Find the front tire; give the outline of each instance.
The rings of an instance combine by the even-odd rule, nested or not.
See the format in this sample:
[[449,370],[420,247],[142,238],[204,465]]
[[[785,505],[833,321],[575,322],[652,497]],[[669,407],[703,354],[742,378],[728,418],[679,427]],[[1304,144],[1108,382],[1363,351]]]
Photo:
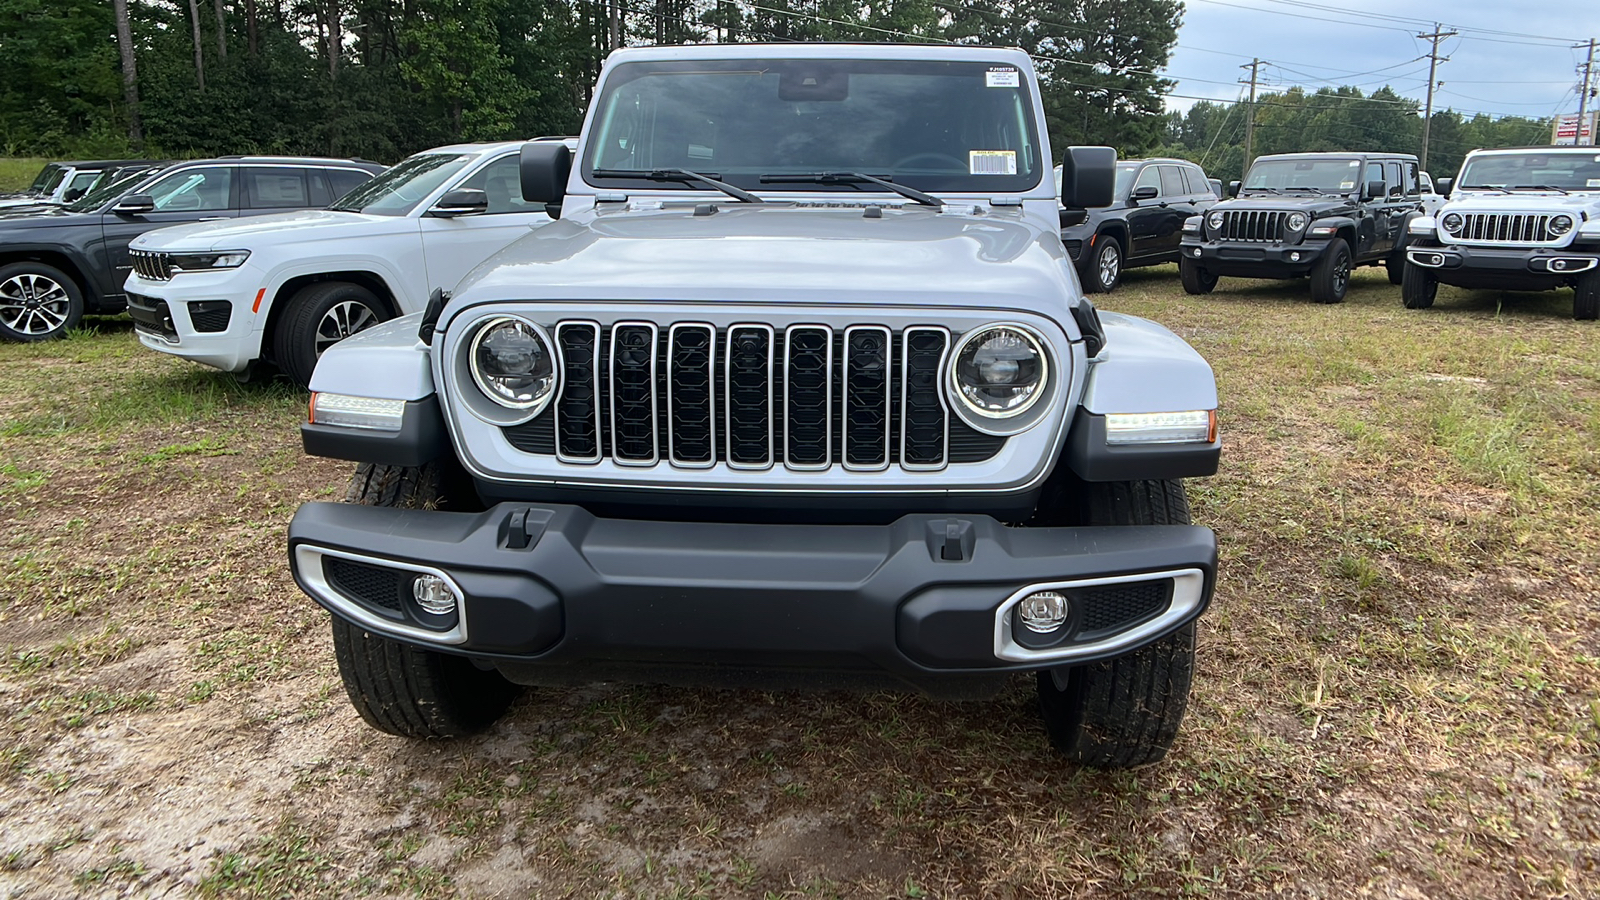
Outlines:
[[[1124,768],[1156,762],[1164,757],[1175,740],[1185,712],[1194,668],[1196,625],[1192,621],[1171,634],[1123,656],[1070,668],[1038,671],[1036,682],[1042,720],[1052,743],[1059,752],[1077,764],[1101,768]],[[1191,516],[1182,481],[1083,483],[1071,510],[1057,510],[1054,514],[1077,524],[1114,526],[1188,524]]]
[[1573,318],[1577,320],[1595,320],[1600,317],[1600,268],[1583,274],[1578,279],[1575,289]]
[[1343,239],[1335,238],[1313,267],[1310,279],[1311,296],[1314,301],[1321,304],[1337,304],[1344,300],[1348,289],[1352,267],[1352,256],[1348,245]]
[[[353,706],[367,723],[378,730],[402,737],[424,739],[460,736],[482,731],[499,718],[522,690],[494,671],[481,669],[465,657],[431,651],[383,637],[335,616],[332,620],[332,638],[341,679]],[[435,508],[471,504],[448,485],[441,468],[432,463],[417,467],[387,466],[363,463],[354,472],[345,502],[400,508]]]
[[1179,258],[1180,279],[1185,292],[1192,295],[1201,295],[1210,293],[1216,286],[1219,277],[1186,258]]
[[1119,285],[1124,260],[1121,245],[1113,236],[1103,234],[1098,237],[1084,281],[1084,288],[1091,293],[1109,293]]
[[1423,267],[1407,262],[1403,273],[1401,285],[1402,302],[1406,309],[1427,309],[1432,307],[1438,290],[1438,280],[1433,272]]
[[81,321],[85,308],[82,291],[74,280],[57,268],[33,261],[24,261],[0,267],[0,339],[13,342],[33,342],[59,338]]
[[302,387],[308,387],[317,362],[325,351],[339,341],[388,319],[388,308],[369,290],[357,284],[331,281],[309,284],[295,294],[277,322],[273,342],[275,361],[282,372]]

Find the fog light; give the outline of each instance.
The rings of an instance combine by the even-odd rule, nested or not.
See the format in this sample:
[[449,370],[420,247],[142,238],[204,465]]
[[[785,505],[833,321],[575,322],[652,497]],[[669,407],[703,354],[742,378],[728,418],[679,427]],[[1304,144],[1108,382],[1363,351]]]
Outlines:
[[1038,634],[1047,634],[1061,627],[1067,620],[1070,610],[1066,596],[1054,591],[1041,591],[1027,595],[1017,605],[1018,618],[1027,629]]
[[1550,262],[1549,268],[1556,271],[1561,271],[1567,268],[1566,260],[1557,259]]
[[1203,254],[1201,248],[1193,248],[1191,252],[1193,257],[1198,258]]
[[437,576],[429,574],[419,574],[413,582],[412,589],[413,597],[421,609],[430,614],[438,616],[450,615],[456,611],[458,600],[456,593],[448,582]]
[[1301,257],[1300,252],[1296,251],[1292,251],[1289,255],[1289,257],[1292,262],[1296,262],[1300,261]]

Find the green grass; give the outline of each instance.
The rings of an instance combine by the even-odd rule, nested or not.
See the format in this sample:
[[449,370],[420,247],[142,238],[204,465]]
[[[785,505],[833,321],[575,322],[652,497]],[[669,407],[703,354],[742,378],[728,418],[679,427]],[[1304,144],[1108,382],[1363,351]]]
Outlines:
[[0,157],[0,192],[20,191],[28,188],[41,169],[50,160],[39,158],[12,158]]

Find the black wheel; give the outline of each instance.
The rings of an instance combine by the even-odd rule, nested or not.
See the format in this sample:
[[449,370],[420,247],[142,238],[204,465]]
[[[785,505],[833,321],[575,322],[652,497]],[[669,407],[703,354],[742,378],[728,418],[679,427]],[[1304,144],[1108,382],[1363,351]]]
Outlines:
[[276,365],[291,379],[303,387],[308,387],[317,362],[325,351],[339,341],[390,318],[387,308],[373,293],[362,286],[346,282],[319,282],[307,286],[296,293],[278,320],[273,338]]
[[1219,277],[1186,258],[1179,258],[1180,279],[1185,292],[1192,295],[1201,295],[1210,293],[1215,287]]
[[1086,291],[1092,293],[1109,293],[1119,285],[1123,261],[1122,249],[1119,242],[1111,235],[1099,235],[1095,242],[1093,251],[1083,278],[1083,285]]
[[0,338],[14,342],[33,342],[61,337],[81,321],[85,306],[82,291],[72,278],[54,267],[32,261],[24,261],[0,267]]
[[[382,637],[334,616],[332,623],[332,636],[340,675],[353,706],[367,723],[381,731],[408,738],[434,738],[458,736],[477,732],[494,723],[522,690],[495,671],[481,669],[467,658],[431,651]],[[420,467],[383,466],[368,463],[357,467],[346,496],[347,502],[403,508],[450,506],[454,495],[440,469],[431,464]]]
[[1399,249],[1385,260],[1385,266],[1389,281],[1391,285],[1401,285],[1403,281],[1403,273],[1407,263],[1403,249]]
[[1310,277],[1312,300],[1324,304],[1336,304],[1344,300],[1349,284],[1352,267],[1352,259],[1348,244],[1342,239],[1335,237],[1313,267]]
[[1600,270],[1592,270],[1579,276],[1575,289],[1573,318],[1577,320],[1594,320],[1600,317]]
[[1423,267],[1413,264],[1408,261],[1403,272],[1401,284],[1403,305],[1409,309],[1429,309],[1433,304],[1438,290],[1438,281],[1433,272]]
[[[1038,671],[1037,685],[1041,714],[1050,740],[1059,752],[1078,764],[1103,768],[1121,768],[1153,763],[1163,758],[1174,742],[1185,712],[1194,667],[1196,626],[1192,622],[1173,633],[1138,650],[1113,659],[1070,668]],[[1061,524],[1116,525],[1188,524],[1191,517],[1182,481],[1137,481],[1108,483],[1079,483],[1070,500],[1047,517]]]

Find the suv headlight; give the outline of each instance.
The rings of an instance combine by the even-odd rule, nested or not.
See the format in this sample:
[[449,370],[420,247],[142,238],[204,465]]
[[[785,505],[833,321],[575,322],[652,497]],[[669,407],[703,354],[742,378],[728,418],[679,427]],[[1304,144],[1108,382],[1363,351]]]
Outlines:
[[555,385],[554,357],[549,343],[535,325],[518,317],[504,316],[492,319],[479,329],[468,348],[468,358],[472,376],[481,391],[493,402],[509,409],[536,414],[551,398]]
[[1443,230],[1448,233],[1454,234],[1462,227],[1463,221],[1461,215],[1454,213],[1449,213],[1442,217],[1440,221],[1440,225]]
[[[953,353],[950,371],[951,393],[965,409],[981,418],[975,426],[984,430],[982,420],[1010,420],[1028,411],[1044,395],[1049,376],[1049,360],[1041,340],[1028,330],[1016,325],[994,324],[972,330],[963,337]],[[1008,425],[995,421],[993,428],[1006,429]]]
[[1305,214],[1300,212],[1292,212],[1285,218],[1285,223],[1288,230],[1292,232],[1298,232],[1304,228],[1307,223],[1307,218]]
[[1208,226],[1214,230],[1222,228],[1224,217],[1222,212],[1213,212],[1208,215],[1207,220]]
[[169,255],[169,261],[174,271],[199,271],[238,268],[251,256],[248,250],[202,253],[175,253]]
[[1565,234],[1571,230],[1575,223],[1573,218],[1569,215],[1562,214],[1554,217],[1549,221],[1548,228],[1551,234],[1559,236]]

